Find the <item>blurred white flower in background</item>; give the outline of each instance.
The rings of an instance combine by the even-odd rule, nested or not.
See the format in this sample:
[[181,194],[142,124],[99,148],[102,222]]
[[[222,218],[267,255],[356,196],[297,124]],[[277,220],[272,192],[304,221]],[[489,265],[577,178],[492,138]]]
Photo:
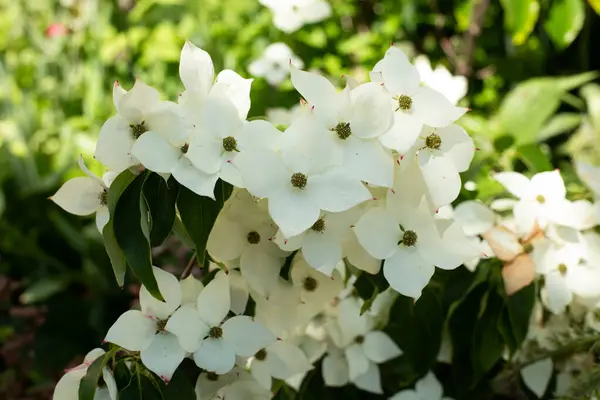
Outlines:
[[306,108],[303,104],[298,104],[289,109],[284,108],[280,107],[276,108],[270,108],[266,110],[266,115],[268,119],[272,124],[277,125],[287,126],[291,125],[293,121],[303,114]]
[[419,55],[414,60],[414,64],[420,75],[422,83],[426,86],[442,93],[448,100],[454,104],[456,104],[467,94],[468,88],[468,80],[463,76],[453,76],[443,65],[439,65],[433,70],[429,59],[424,55]]
[[303,63],[285,43],[277,42],[267,46],[262,55],[251,63],[248,68],[249,71],[252,75],[265,78],[269,84],[276,86],[284,81],[290,75],[290,61],[302,69]]
[[262,5],[270,9],[273,14],[273,23],[279,29],[287,33],[293,32],[299,29],[304,25],[321,21],[329,17],[332,11],[330,4],[323,0],[258,0]]

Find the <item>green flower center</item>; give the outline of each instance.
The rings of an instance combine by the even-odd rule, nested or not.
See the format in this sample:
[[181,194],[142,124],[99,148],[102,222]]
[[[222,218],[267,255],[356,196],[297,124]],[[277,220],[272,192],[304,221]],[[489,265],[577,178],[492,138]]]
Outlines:
[[523,243],[523,252],[527,254],[531,253],[533,250],[533,245],[529,243],[525,243],[524,245]]
[[312,277],[306,277],[303,283],[303,287],[306,291],[311,292],[315,291],[318,286],[318,283],[316,279]]
[[557,269],[562,276],[566,275],[567,271],[567,266],[564,264],[560,264]]
[[222,328],[220,327],[211,327],[208,334],[209,337],[214,339],[218,339],[222,337],[223,333]]
[[101,205],[106,206],[108,203],[108,193],[107,189],[105,189],[100,193],[99,198]]
[[167,319],[163,320],[160,320],[160,319],[156,321],[156,330],[157,332],[164,331],[166,325],[168,321]]
[[224,150],[228,152],[235,151],[237,151],[237,141],[234,137],[231,136],[224,138],[222,142]]
[[338,137],[343,140],[347,139],[351,134],[352,133],[350,125],[350,123],[346,122],[339,122],[336,127],[332,129],[331,130],[337,133]]
[[312,230],[317,232],[320,233],[324,232],[326,228],[326,224],[324,219],[323,218],[319,218],[312,226],[311,228]]
[[358,344],[363,344],[365,339],[363,335],[359,335],[355,337],[354,342]]
[[405,111],[407,111],[411,109],[412,105],[412,99],[408,96],[404,95],[400,95],[398,98],[398,109]]
[[260,243],[260,235],[259,233],[255,231],[252,231],[247,234],[247,239],[248,243],[252,244],[256,244]]
[[415,246],[417,242],[418,238],[417,233],[411,230],[405,230],[403,234],[401,241],[401,243],[408,247]]
[[430,149],[435,150],[439,150],[442,143],[442,141],[439,135],[435,133],[432,133],[426,137],[425,142],[425,146]]
[[294,173],[291,177],[290,181],[291,181],[292,186],[297,188],[300,189],[304,189],[307,183],[307,176],[301,173]]
[[131,132],[133,137],[135,139],[139,138],[142,134],[148,131],[147,127],[145,125],[145,121],[143,121],[139,124],[135,124],[130,125]]
[[544,204],[546,201],[545,197],[543,195],[539,195],[536,197],[536,201],[541,204]]
[[267,353],[265,349],[260,349],[255,355],[255,359],[259,360],[260,361],[264,361],[267,357]]

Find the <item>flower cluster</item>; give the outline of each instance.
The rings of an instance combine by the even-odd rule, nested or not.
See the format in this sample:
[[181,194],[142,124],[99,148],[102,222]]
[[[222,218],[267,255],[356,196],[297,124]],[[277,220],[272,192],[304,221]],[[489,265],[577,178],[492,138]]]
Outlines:
[[[202,371],[195,388],[199,398],[270,398],[273,378],[298,388],[307,372],[321,359],[324,384],[331,386],[353,384],[366,391],[383,394],[378,365],[403,354],[397,344],[381,330],[387,322],[382,318],[399,294],[418,300],[437,268],[451,270],[465,264],[473,270],[481,259],[494,256],[506,262],[503,272],[507,293],[514,293],[540,275],[544,277],[543,303],[553,312],[560,312],[577,297],[593,303],[600,300],[600,275],[599,236],[585,231],[598,223],[598,206],[585,201],[569,202],[559,172],[543,172],[530,179],[510,171],[495,176],[517,200],[497,200],[493,210],[513,210],[514,218],[504,217],[479,202],[464,202],[450,210],[462,187],[460,173],[467,170],[475,154],[474,142],[456,122],[466,111],[421,82],[421,76],[402,51],[392,46],[370,72],[371,81],[363,84],[349,77],[342,91],[323,76],[300,70],[290,61],[291,82],[303,98],[289,126],[282,132],[267,120],[247,120],[252,82],[227,69],[215,76],[211,57],[188,41],[182,48],[179,72],[185,90],[176,102],[161,100],[157,91],[139,80],[128,92],[115,82],[113,96],[117,115],[107,120],[100,132],[94,157],[111,171],[100,180],[79,163],[88,177],[70,179],[51,199],[69,212],[80,215],[96,212],[99,231],[110,218],[107,207],[110,178],[125,170],[148,170],[175,181],[198,195],[213,198],[218,179],[235,186],[209,233],[206,248],[216,273],[206,286],[192,276],[182,280],[155,266],[153,272],[164,301],[159,301],[142,285],[139,310],[126,311],[111,327],[105,339],[137,358],[147,368],[167,383],[183,360],[190,357]],[[354,294],[353,285],[358,274],[382,274],[390,287],[367,305]],[[412,391],[399,392],[394,398],[442,398],[441,386],[430,372]],[[599,175],[590,166],[580,165],[581,176],[598,193]],[[69,390],[77,390],[81,373],[63,377]]]

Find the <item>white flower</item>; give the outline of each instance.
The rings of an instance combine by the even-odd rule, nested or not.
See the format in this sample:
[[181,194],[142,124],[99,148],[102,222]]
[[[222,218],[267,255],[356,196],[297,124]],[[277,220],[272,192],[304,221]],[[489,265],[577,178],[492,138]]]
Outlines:
[[372,197],[369,192],[360,181],[352,178],[341,167],[331,167],[333,154],[324,135],[328,134],[309,116],[291,125],[284,133],[281,146],[281,156],[268,149],[257,149],[251,152],[243,152],[235,158],[234,163],[242,175],[242,179],[249,192],[254,196],[268,198],[269,213],[285,237],[295,236],[310,228],[319,218],[321,211],[338,212],[347,210]]
[[513,211],[516,223],[518,228],[521,233],[528,233],[532,231],[536,223],[542,230],[551,222],[558,222],[559,218],[569,207],[565,198],[566,194],[565,186],[562,178],[558,170],[549,172],[542,172],[535,175],[530,179],[519,173],[515,172],[503,172],[495,174],[494,178],[504,186],[508,191],[519,199],[514,205]]
[[195,392],[198,399],[231,400],[269,400],[271,397],[271,392],[261,387],[255,379],[245,370],[235,367],[232,371],[223,375],[218,375],[213,372],[202,372],[198,377],[195,387]]
[[188,156],[191,131],[187,131],[183,134],[176,129],[172,129],[166,133],[160,134],[150,131],[145,133],[136,140],[131,151],[143,166],[152,171],[161,174],[172,174],[175,179],[181,184],[197,194],[202,196],[206,196],[214,199],[214,188],[219,175],[217,172],[207,173],[195,167]]
[[584,183],[591,189],[594,194],[595,198],[600,198],[600,167],[591,165],[581,161],[577,161],[579,162],[575,162],[575,168],[578,176],[581,180]]
[[[55,387],[53,395],[53,400],[79,400],[79,389],[80,383],[86,374],[89,367],[94,361],[105,354],[104,350],[100,348],[95,348],[86,355],[82,364],[68,370],[61,378]],[[102,373],[102,377],[105,383],[105,387],[97,387],[95,392],[94,399],[118,400],[118,389],[113,375],[108,368],[103,368]]]
[[596,299],[600,294],[600,266],[581,262],[587,255],[584,248],[578,243],[560,245],[550,240],[544,240],[536,245],[532,254],[538,273],[543,274],[545,285],[542,295],[542,300],[548,309],[556,314],[562,313],[571,302],[574,294],[586,298]]
[[459,224],[466,236],[472,240],[480,250],[480,255],[472,260],[465,262],[465,266],[472,272],[478,264],[481,258],[488,258],[493,256],[493,251],[486,240],[479,239],[479,235],[482,235],[493,227],[496,220],[496,216],[491,210],[481,203],[476,201],[466,201],[459,204],[454,210],[453,219]]
[[166,135],[183,136],[187,135],[188,127],[179,107],[174,103],[166,101],[160,101],[158,92],[140,80],[136,80],[134,87],[127,93],[116,81],[113,90],[113,98],[118,114],[105,122],[100,131],[94,156],[97,159],[110,169],[116,171],[121,171],[140,162],[132,154],[132,149],[137,139],[147,133],[155,135]]
[[260,58],[256,59],[249,65],[248,70],[252,75],[259,77],[264,77],[268,83],[275,86],[283,82],[289,76],[290,70],[290,62],[302,69],[304,64],[285,43],[277,42],[267,46]]
[[279,272],[285,258],[289,253],[280,249],[277,245],[270,240],[277,232],[277,228],[266,211],[259,206],[247,191],[241,190],[234,192],[220,213],[210,233],[207,244],[207,249],[209,253],[215,260],[227,262],[239,259],[240,272],[249,286],[259,294],[265,297],[269,295],[279,276]]
[[551,358],[546,358],[535,363],[529,365],[521,370],[521,376],[526,385],[536,394],[538,398],[542,398],[545,392],[553,373],[553,363]]
[[[461,188],[461,179],[459,173],[467,170],[474,156],[475,148],[472,140],[465,130],[457,125],[453,124],[447,127],[434,129],[427,127],[423,127],[422,135],[417,139],[413,149],[417,151],[416,159],[422,174],[433,204],[437,207],[449,204],[457,198]],[[412,157],[406,157],[404,162],[412,162]]]
[[343,352],[335,348],[329,348],[328,355],[323,358],[322,367],[322,375],[326,386],[337,387],[344,386],[351,382],[360,389],[377,394],[383,394],[383,390],[381,386],[381,380],[379,368],[376,363],[369,361],[367,371],[352,380],[349,377],[348,362]]
[[478,255],[478,250],[470,246],[460,227],[456,223],[444,224],[444,229],[439,231],[435,221],[429,210],[424,197],[417,208],[398,207],[394,200],[388,200],[385,207],[374,207],[367,211],[358,222],[354,229],[360,243],[373,257],[385,260],[383,268],[385,277],[393,289],[407,296],[418,298],[432,276],[436,266],[442,269],[454,269]]
[[171,315],[180,305],[182,300],[182,293],[180,284],[174,276],[154,266],[154,273],[161,293],[166,302],[159,301],[150,294],[143,285],[140,290],[139,299],[141,310],[130,310],[121,315],[109,330],[105,338],[105,342],[110,342],[130,351],[140,351],[141,360],[146,367],[158,375],[163,381],[168,382],[186,354],[186,350],[180,346],[178,339],[166,326]]
[[351,381],[368,372],[370,363],[380,364],[402,355],[402,351],[386,333],[373,329],[373,320],[367,313],[360,315],[362,303],[356,297],[349,297],[339,302],[337,322],[332,327],[332,338],[338,347],[342,348],[348,364],[348,374]]
[[190,141],[186,156],[195,166],[206,174],[215,175],[237,187],[243,187],[239,172],[231,163],[240,151],[251,151],[256,148],[263,147],[278,150],[281,133],[271,123],[261,120],[247,122],[240,119],[234,104],[227,98],[222,95],[211,93],[203,104],[201,111],[203,116],[200,125],[197,125]]
[[404,390],[391,397],[390,400],[453,400],[448,397],[443,397],[443,388],[432,372],[428,372],[426,376],[417,382],[414,390]]
[[109,219],[108,200],[108,188],[113,178],[113,174],[109,172],[105,173],[102,180],[91,172],[84,163],[81,156],[78,161],[81,170],[88,176],[73,178],[64,183],[61,187],[50,199],[66,211],[72,214],[83,216],[95,213],[96,226],[101,233]]
[[305,303],[311,303],[317,305],[322,305],[327,303],[332,300],[343,290],[344,286],[343,280],[340,274],[335,270],[326,275],[310,267],[303,258],[296,256],[290,269],[290,278],[294,286],[299,288],[301,301]]
[[180,78],[186,90],[179,96],[179,102],[186,112],[187,117],[197,126],[201,121],[200,111],[205,99],[213,92],[225,96],[235,105],[241,120],[246,119],[250,106],[250,90],[253,79],[245,79],[232,70],[222,70],[214,80],[215,73],[213,63],[209,54],[187,40],[181,51],[179,69]]
[[408,60],[405,54],[399,49],[392,46],[386,53],[383,59],[376,64],[371,75],[371,81],[378,83],[383,83],[393,100],[393,105],[395,112],[393,126],[381,138],[382,144],[403,154],[413,146],[424,125],[436,128],[446,127],[459,118],[467,111],[463,108],[455,107],[444,95],[430,88],[420,85],[421,80],[418,71]]
[[273,240],[283,249],[289,251],[301,249],[302,255],[308,264],[313,268],[330,277],[336,265],[342,260],[344,251],[344,241],[348,236],[353,235],[351,228],[352,224],[358,219],[357,213],[352,210],[339,213],[323,213],[315,223],[307,230],[299,235],[293,236],[285,239],[280,230]]
[[261,386],[268,390],[271,390],[272,378],[284,380],[289,378],[297,374],[304,373],[312,368],[312,367],[302,350],[293,344],[283,341],[278,341],[258,351],[253,357],[249,359],[247,364],[251,374]]
[[273,14],[273,22],[275,26],[286,33],[290,33],[296,31],[304,25],[321,21],[329,17],[332,11],[331,6],[324,0],[259,0],[260,3],[271,10]]
[[[313,109],[314,113],[326,129],[331,132],[328,136],[337,152],[341,152],[344,170],[352,177],[379,186],[391,187],[393,180],[394,163],[391,152],[383,147],[378,139],[390,126],[393,115],[386,91],[379,85],[372,83],[363,84],[351,89],[349,85],[341,93],[324,77],[316,74],[302,71],[291,65],[291,72],[292,82],[297,90]],[[296,133],[301,134],[299,129]]]
[[432,69],[429,59],[424,55],[419,55],[414,60],[414,66],[418,71],[421,78],[421,81],[424,85],[441,93],[453,104],[455,104],[466,95],[468,88],[468,80],[463,76],[453,76],[443,65],[439,65],[434,69]]
[[196,310],[192,307],[182,307],[174,313],[167,323],[166,329],[172,332],[176,335],[185,351],[193,353],[194,360],[199,367],[218,374],[224,374],[228,372],[234,367],[236,355],[248,357],[275,341],[275,337],[264,327],[247,316],[237,316],[227,319],[231,303],[229,280],[227,274],[220,272],[201,292],[198,297]]

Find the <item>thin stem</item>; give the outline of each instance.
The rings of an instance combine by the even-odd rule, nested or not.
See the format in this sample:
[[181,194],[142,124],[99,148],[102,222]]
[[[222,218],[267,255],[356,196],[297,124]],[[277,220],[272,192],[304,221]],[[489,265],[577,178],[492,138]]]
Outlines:
[[196,252],[194,252],[188,263],[185,268],[180,277],[180,281],[188,277],[191,273],[196,264]]

